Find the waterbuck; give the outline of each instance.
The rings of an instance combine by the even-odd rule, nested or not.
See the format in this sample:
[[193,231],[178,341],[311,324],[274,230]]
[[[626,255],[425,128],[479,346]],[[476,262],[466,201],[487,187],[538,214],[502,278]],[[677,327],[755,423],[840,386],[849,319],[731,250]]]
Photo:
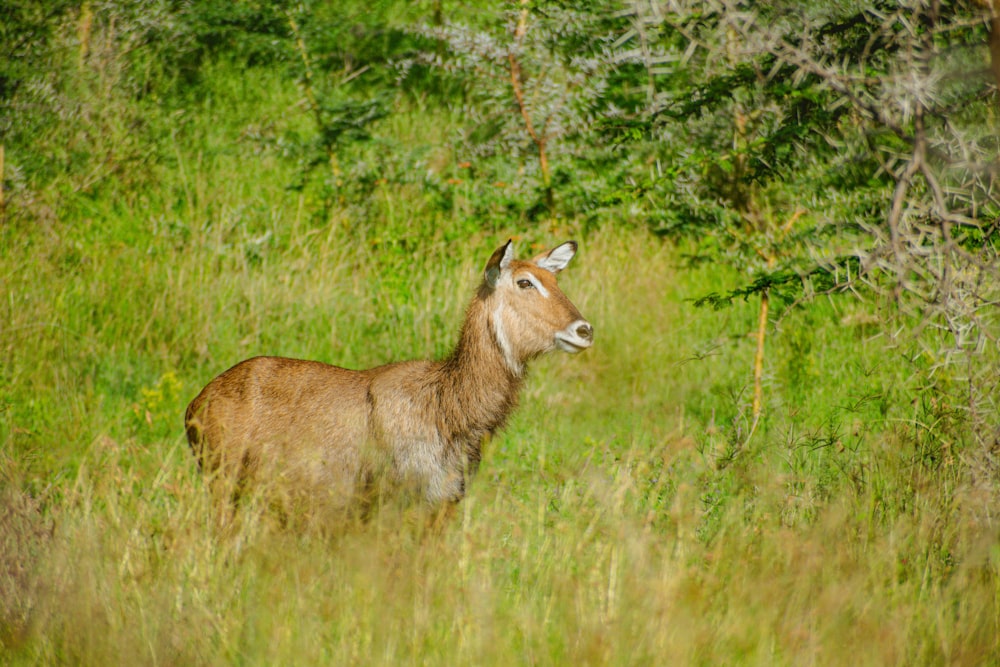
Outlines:
[[404,361],[357,372],[319,362],[262,356],[245,360],[213,379],[189,405],[186,412],[187,439],[202,471],[206,474],[216,503],[228,507],[250,483],[279,490],[284,497],[304,499],[315,508],[365,512],[374,498],[386,492],[416,495],[432,507],[447,507],[464,497],[466,478],[478,468],[483,438],[502,427],[516,405],[528,361],[556,348],[573,354],[592,346],[593,329],[557,285],[556,276],[576,254],[576,242],[566,242],[527,261],[515,259],[511,240],[494,252],[485,267],[483,280],[467,309],[457,345],[448,357],[439,361]]

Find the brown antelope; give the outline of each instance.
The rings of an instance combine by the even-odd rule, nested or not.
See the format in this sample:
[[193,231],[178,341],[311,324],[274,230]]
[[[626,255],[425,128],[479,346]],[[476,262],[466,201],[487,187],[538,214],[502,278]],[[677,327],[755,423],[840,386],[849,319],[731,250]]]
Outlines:
[[459,340],[450,356],[440,361],[405,361],[356,372],[320,362],[261,356],[245,360],[212,380],[186,408],[186,427],[189,443],[202,471],[207,473],[216,503],[227,507],[250,482],[278,487],[286,493],[328,509],[364,512],[376,494],[394,490],[416,494],[433,507],[448,506],[464,497],[466,477],[477,470],[484,437],[501,428],[515,407],[528,360],[557,348],[573,354],[592,346],[593,329],[557,285],[556,276],[574,256],[578,246],[571,240],[528,261],[514,259],[511,240],[494,252],[485,267],[484,278],[467,309]]

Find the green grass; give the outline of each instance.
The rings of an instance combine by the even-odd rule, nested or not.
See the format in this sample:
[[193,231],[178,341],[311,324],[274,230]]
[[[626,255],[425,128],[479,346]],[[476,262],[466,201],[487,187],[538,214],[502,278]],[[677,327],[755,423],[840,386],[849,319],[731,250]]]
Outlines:
[[[914,380],[911,350],[889,345],[876,324],[883,311],[849,300],[820,300],[785,313],[768,335],[765,419],[748,437],[756,303],[739,303],[722,312],[694,308],[688,300],[739,280],[719,266],[683,267],[682,252],[639,229],[605,227],[583,232],[578,222],[472,231],[461,207],[437,212],[413,182],[391,181],[377,188],[366,210],[336,208],[323,220],[310,190],[288,190],[295,169],[272,150],[257,154],[240,133],[260,117],[298,123],[284,101],[232,85],[190,115],[210,118],[181,127],[152,187],[124,193],[100,187],[90,194],[50,193],[48,225],[29,215],[11,216],[0,229],[0,635],[8,664],[729,664],[972,665],[1000,663],[1000,559],[996,480],[975,475],[976,449],[930,388]],[[511,234],[523,254],[577,236],[582,248],[560,284],[596,329],[596,346],[580,356],[553,355],[536,362],[510,427],[490,443],[478,476],[452,523],[436,534],[405,511],[384,511],[367,524],[335,535],[281,530],[249,511],[238,535],[220,535],[211,525],[207,494],[183,439],[183,408],[205,383],[240,359],[262,353],[314,358],[355,368],[447,353],[486,259]],[[414,144],[428,122],[418,109],[385,120],[396,145]]]

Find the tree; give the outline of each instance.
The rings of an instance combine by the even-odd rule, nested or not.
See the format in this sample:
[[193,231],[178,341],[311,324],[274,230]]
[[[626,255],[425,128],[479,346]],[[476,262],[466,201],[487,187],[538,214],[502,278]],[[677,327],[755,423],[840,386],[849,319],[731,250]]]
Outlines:
[[659,178],[641,184],[644,195],[664,212],[653,220],[657,230],[668,235],[692,231],[703,236],[704,252],[751,271],[752,281],[725,294],[708,294],[699,301],[721,307],[736,297],[760,296],[754,420],[760,414],[763,343],[771,298],[778,289],[787,300],[812,294],[863,291],[889,296],[899,319],[919,323],[912,334],[936,361],[928,372],[981,368],[965,378],[963,404],[983,439],[995,432],[997,408],[995,356],[981,353],[997,341],[998,264],[998,158],[995,89],[986,69],[988,26],[996,16],[979,5],[930,1],[901,5],[879,2],[819,7],[788,3],[765,5],[724,0],[715,2],[631,3],[621,33],[621,60],[632,67],[635,115],[606,127],[619,134],[639,128],[649,150],[672,166]]
[[557,184],[553,163],[558,159],[571,160],[575,149],[582,149],[591,135],[588,130],[605,106],[606,79],[610,71],[607,61],[600,12],[572,8],[560,2],[517,1],[482,27],[450,22],[420,26],[418,34],[439,41],[447,50],[445,55],[423,52],[413,60],[443,68],[466,83],[465,111],[474,124],[468,134],[470,155],[480,156],[511,155],[537,177],[540,187],[542,208],[552,217],[557,216]]

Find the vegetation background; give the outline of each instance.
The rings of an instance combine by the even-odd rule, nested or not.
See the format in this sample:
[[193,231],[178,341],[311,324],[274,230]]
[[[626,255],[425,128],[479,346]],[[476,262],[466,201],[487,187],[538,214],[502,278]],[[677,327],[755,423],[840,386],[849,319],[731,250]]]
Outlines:
[[[990,1],[668,2],[249,0],[7,0],[0,9],[0,657],[5,664],[725,664],[1000,665],[1000,278],[997,250],[1000,215],[1000,7]],[[405,510],[381,512],[367,525],[336,534],[284,532],[250,507],[237,536],[219,535],[181,429],[184,406],[214,375],[252,354],[282,354],[356,367],[447,353],[486,258],[510,236],[523,254],[575,237],[582,249],[561,284],[596,328],[596,347],[579,357],[552,356],[536,363],[513,423],[489,445],[481,470],[454,523],[431,535]]]

